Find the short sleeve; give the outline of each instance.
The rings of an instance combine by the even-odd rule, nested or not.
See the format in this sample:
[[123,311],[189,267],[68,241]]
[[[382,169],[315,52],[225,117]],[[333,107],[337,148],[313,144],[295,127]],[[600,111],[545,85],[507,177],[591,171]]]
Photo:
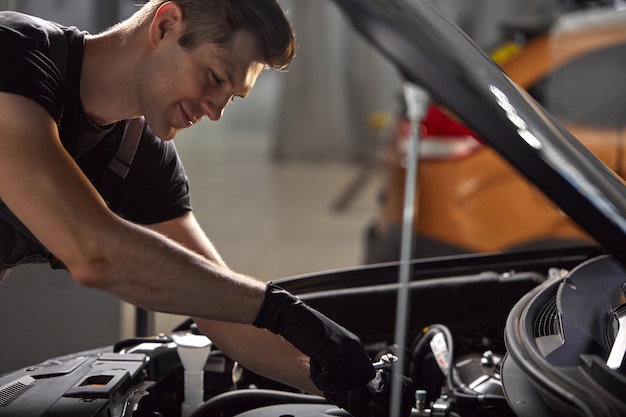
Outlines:
[[50,52],[48,35],[46,31],[28,16],[12,12],[2,12],[0,18],[0,91],[21,95],[34,100],[48,111],[55,120],[59,120],[62,110],[64,98],[63,82],[61,74],[49,57]]

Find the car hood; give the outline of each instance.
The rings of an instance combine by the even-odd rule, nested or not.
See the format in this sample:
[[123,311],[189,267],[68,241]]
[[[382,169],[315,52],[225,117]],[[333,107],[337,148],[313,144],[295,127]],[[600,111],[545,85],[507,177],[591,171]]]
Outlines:
[[405,80],[425,89],[433,99],[451,110],[512,165],[540,189],[568,215],[622,263],[626,266],[626,189],[622,181],[526,93],[515,85],[506,75],[471,39],[452,23],[427,0],[334,0],[359,33],[392,62]]

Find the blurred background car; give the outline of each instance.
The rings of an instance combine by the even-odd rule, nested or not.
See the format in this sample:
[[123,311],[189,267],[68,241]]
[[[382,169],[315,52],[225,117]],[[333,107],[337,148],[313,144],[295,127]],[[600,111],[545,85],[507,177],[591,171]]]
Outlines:
[[[419,126],[418,176],[416,189],[413,251],[416,258],[478,252],[492,252],[594,243],[592,239],[530,183],[523,178],[495,152],[483,143],[478,135],[463,125],[446,109],[431,102]],[[490,52],[492,58],[514,82],[529,94],[621,178],[626,174],[625,132],[626,114],[626,87],[623,70],[626,66],[626,14],[610,9],[595,8],[569,13],[547,24],[538,23],[509,25],[503,29],[505,40]],[[412,124],[403,106],[395,120],[381,156],[384,176],[380,199],[380,211],[366,233],[366,263],[390,262],[399,258],[404,196],[407,146]]]

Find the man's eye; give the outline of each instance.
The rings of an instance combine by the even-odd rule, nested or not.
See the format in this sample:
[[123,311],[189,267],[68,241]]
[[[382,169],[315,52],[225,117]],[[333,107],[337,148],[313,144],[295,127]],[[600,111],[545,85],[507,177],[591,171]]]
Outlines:
[[210,77],[214,83],[218,85],[222,83],[222,79],[215,73],[212,70],[210,73]]

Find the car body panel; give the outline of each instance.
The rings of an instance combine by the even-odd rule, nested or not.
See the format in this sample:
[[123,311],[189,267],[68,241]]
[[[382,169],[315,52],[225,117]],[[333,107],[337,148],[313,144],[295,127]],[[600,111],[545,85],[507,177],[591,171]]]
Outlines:
[[[570,239],[575,241],[592,243],[592,240],[580,228],[572,224],[560,210],[535,187],[525,181],[519,181],[519,174],[508,165],[491,149],[483,148],[471,157],[458,162],[446,161],[431,163],[423,163],[419,173],[421,181],[425,182],[436,191],[437,199],[420,198],[417,219],[417,230],[426,235],[476,252],[491,252],[518,247],[528,242],[555,239]],[[518,219],[528,218],[529,212],[533,214],[532,220],[521,224]]]
[[[500,64],[505,73],[518,84],[522,86],[532,85],[548,74],[551,70],[592,51],[609,46],[622,44],[626,42],[626,33],[623,29],[625,21],[612,18],[603,24],[596,23],[592,17],[590,23],[572,26],[558,27],[548,33],[533,39],[524,46],[522,54],[516,54]],[[584,14],[577,12],[578,17],[584,18]]]

